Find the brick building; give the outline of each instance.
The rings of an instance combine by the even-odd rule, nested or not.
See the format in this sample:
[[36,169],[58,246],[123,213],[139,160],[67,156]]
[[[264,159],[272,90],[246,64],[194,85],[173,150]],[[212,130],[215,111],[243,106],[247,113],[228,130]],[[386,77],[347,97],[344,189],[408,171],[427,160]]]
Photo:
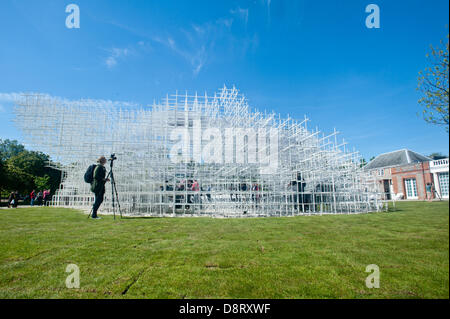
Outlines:
[[414,199],[423,200],[427,199],[427,184],[432,185],[436,191],[432,198],[437,197],[448,198],[448,159],[441,161],[445,164],[437,170],[438,163],[430,158],[407,149],[403,149],[387,153],[381,154],[371,161],[365,167],[373,177],[379,191],[384,194],[384,199]]

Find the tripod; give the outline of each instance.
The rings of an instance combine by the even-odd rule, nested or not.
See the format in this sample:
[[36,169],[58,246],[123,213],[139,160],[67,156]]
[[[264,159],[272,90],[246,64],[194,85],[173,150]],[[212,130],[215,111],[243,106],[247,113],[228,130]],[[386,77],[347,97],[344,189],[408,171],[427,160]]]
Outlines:
[[110,170],[106,178],[110,178],[111,183],[112,203],[114,220],[115,218],[116,209],[115,205],[115,201],[117,201],[118,210],[120,214],[121,219],[122,218],[122,214],[116,185],[113,170],[113,165],[114,161],[116,158],[112,156],[109,160],[110,160]]

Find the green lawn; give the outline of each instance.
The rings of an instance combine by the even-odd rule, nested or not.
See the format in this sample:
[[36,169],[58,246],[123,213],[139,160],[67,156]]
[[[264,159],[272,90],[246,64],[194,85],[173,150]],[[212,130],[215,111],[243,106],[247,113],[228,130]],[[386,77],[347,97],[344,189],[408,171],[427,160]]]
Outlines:
[[[13,210],[0,210],[0,298],[417,298],[449,298],[449,202],[397,202],[397,211],[356,215],[320,216],[308,216],[288,218],[213,219],[207,218],[175,218],[113,219],[108,216],[100,220],[88,220],[85,215],[75,210],[52,208],[24,208]],[[65,287],[66,265],[76,263],[80,267],[81,289],[69,289]],[[365,287],[366,267],[371,263],[380,267],[380,289],[369,289]]]

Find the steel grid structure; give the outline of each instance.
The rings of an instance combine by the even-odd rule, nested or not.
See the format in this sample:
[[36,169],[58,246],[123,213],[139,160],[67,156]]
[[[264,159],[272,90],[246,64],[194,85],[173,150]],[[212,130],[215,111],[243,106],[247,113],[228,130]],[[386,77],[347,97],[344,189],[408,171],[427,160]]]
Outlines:
[[[16,122],[24,133],[27,143],[52,156],[52,166],[61,170],[61,183],[50,205],[79,208],[89,210],[93,202],[93,195],[82,178],[86,168],[100,156],[115,153],[118,158],[114,167],[119,196],[123,214],[131,216],[201,216],[224,217],[269,216],[291,216],[304,214],[357,213],[379,210],[379,203],[368,175],[361,169],[358,152],[346,150],[346,142],[338,142],[336,130],[329,136],[308,127],[308,119],[298,120],[252,109],[236,88],[229,89],[224,87],[212,96],[180,94],[168,96],[159,103],[144,107],[134,104],[99,100],[84,100],[72,101],[40,94],[23,94],[15,104]],[[107,182],[106,198],[100,213],[111,212],[111,189]]]

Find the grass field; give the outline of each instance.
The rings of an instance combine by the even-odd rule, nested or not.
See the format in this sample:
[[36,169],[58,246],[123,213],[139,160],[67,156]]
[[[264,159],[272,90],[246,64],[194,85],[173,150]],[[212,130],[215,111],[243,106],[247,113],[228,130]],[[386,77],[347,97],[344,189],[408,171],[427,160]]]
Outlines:
[[[109,215],[100,220],[92,220],[76,210],[53,208],[24,208],[13,210],[0,210],[0,298],[417,298],[449,298],[449,202],[398,202],[396,212],[332,216],[309,216],[286,218],[215,219],[205,218],[155,218],[114,220]],[[80,289],[68,289],[65,285],[67,264],[76,263],[80,269]],[[366,268],[371,263],[380,267],[380,289],[370,289],[365,286]]]

